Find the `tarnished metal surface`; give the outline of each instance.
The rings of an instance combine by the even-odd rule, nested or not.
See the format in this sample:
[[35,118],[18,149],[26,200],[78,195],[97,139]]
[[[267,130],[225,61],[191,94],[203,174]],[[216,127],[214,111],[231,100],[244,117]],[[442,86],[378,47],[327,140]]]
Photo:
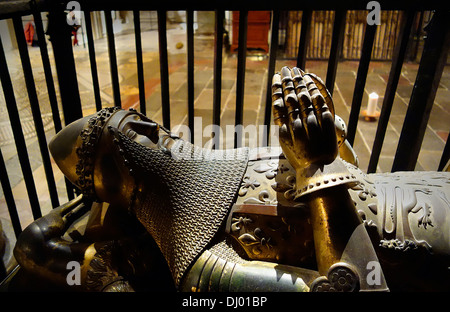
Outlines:
[[77,185],[85,196],[89,198],[95,198],[95,192],[93,179],[94,171],[94,165],[95,159],[91,156],[95,155],[98,145],[98,141],[100,137],[107,120],[120,109],[117,106],[112,108],[106,108],[101,110],[89,119],[87,124],[80,134],[82,142],[80,147],[76,148],[76,153],[78,157],[78,162],[76,166],[76,173],[78,177]]
[[209,291],[236,292],[262,291],[301,292],[309,291],[308,285],[313,279],[318,277],[317,272],[297,267],[282,265],[271,262],[253,261],[246,261],[242,259],[224,242],[220,242],[202,254],[187,275],[182,285],[182,291],[205,292]]
[[135,200],[131,204],[130,209],[151,234],[159,246],[168,263],[177,284],[192,261],[197,257],[216,234],[231,207],[247,165],[248,152],[247,148],[221,151],[205,151],[185,141],[179,140],[173,149],[181,154],[186,153],[190,157],[178,159],[164,151],[150,149],[134,142],[121,133],[117,131],[118,146],[121,150],[124,160],[132,171],[136,181]]
[[360,183],[351,188],[350,192],[356,204],[356,208],[365,221],[367,227],[375,230],[379,237],[381,247],[394,250],[400,252],[420,249],[436,256],[445,256],[450,258],[450,175],[445,172],[400,172],[385,174],[365,174],[349,164],[349,168],[359,179]]
[[[175,289],[187,291],[383,291],[408,287],[412,289],[448,289],[450,249],[450,177],[448,172],[416,172],[367,175],[357,168],[357,157],[345,138],[346,124],[335,115],[332,100],[320,79],[297,69],[284,68],[272,81],[274,121],[279,125],[281,148],[218,150],[206,150],[184,141],[138,112],[111,108],[79,120],[60,132],[50,143],[50,149],[57,164],[68,178],[82,190],[83,196],[58,208],[35,222],[23,232],[16,247],[17,259],[22,266],[56,283],[64,283],[65,263],[74,259],[83,263],[83,288],[96,291],[132,291],[136,285],[127,280],[144,279],[137,289],[152,281],[150,273],[152,265],[168,275],[162,279],[173,281]],[[69,230],[75,214],[90,207],[91,211],[84,216],[84,231]],[[369,264],[378,264],[376,284],[368,279]],[[151,260],[153,255],[160,255],[163,265],[157,265]]]

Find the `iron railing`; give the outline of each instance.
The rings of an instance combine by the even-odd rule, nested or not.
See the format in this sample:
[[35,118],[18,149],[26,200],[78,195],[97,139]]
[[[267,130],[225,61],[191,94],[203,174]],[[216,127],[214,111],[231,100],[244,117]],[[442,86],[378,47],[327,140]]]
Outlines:
[[[140,11],[157,10],[163,126],[170,129],[169,65],[167,47],[166,10],[186,10],[187,24],[187,87],[188,125],[193,134],[194,128],[194,47],[193,12],[204,10],[215,11],[216,22],[215,27],[213,115],[213,123],[219,126],[221,122],[222,63],[223,53],[223,21],[225,11],[232,10],[240,11],[236,98],[235,125],[242,124],[246,55],[247,20],[248,10],[270,10],[272,14],[271,25],[270,49],[268,58],[266,98],[264,124],[269,129],[271,122],[271,78],[275,71],[278,43],[280,12],[294,10],[303,11],[301,34],[298,44],[297,67],[305,68],[307,39],[309,35],[311,15],[314,10],[326,10],[335,12],[325,85],[333,93],[339,54],[344,38],[345,17],[348,10],[366,10],[366,1],[291,1],[281,2],[245,1],[245,8],[242,1],[203,1],[187,1],[183,4],[165,2],[128,0],[122,1],[91,0],[78,2],[84,14],[94,97],[97,110],[102,108],[92,24],[89,12],[121,10],[133,11],[134,20],[140,111],[146,114],[140,18]],[[414,170],[437,89],[445,64],[449,46],[449,28],[450,14],[439,1],[411,0],[407,1],[379,1],[382,10],[399,10],[402,14],[391,67],[368,171],[375,172],[383,143],[414,19],[424,11],[434,11],[434,18],[427,30],[428,36],[426,40],[416,80],[405,119],[392,170]],[[12,19],[34,123],[45,170],[46,181],[53,208],[61,204],[56,188],[36,91],[36,87],[23,31],[22,16],[33,14],[55,130],[60,131],[62,126],[50,59],[45,38],[41,12],[48,12],[48,28],[46,34],[50,37],[57,77],[64,125],[83,117],[70,33],[67,28],[66,15],[67,1],[36,0],[32,1],[0,1],[0,19]],[[23,132],[5,52],[0,39],[0,77],[19,160],[28,195],[34,220],[42,215]],[[353,145],[377,26],[366,25],[348,125],[348,139]],[[114,105],[121,106],[122,102],[119,83],[115,41],[110,14],[105,14],[109,59]],[[22,230],[3,155],[0,150],[0,171],[1,185],[15,235],[19,235]],[[450,155],[449,140],[447,140],[438,170],[442,170]],[[74,197],[74,188],[66,181],[69,200]],[[0,278],[6,274],[4,268]]]

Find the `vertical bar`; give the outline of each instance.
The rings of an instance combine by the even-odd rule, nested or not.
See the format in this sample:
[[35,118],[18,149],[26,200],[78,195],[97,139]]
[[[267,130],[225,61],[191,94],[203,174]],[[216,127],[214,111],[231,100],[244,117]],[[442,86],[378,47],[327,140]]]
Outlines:
[[450,158],[450,145],[449,140],[450,142],[450,136],[448,136],[447,139],[440,162],[438,167],[438,171],[443,171]]
[[65,125],[66,125],[82,117],[82,110],[77,78],[76,70],[72,46],[71,35],[72,27],[67,24],[66,14],[64,12],[65,7],[54,5],[48,15],[48,24],[47,33],[50,37],[52,45],[58,79],[61,101],[63,109],[64,121]]
[[265,129],[263,134],[264,136],[262,142],[267,147],[269,143],[269,138],[270,128],[272,117],[272,78],[275,72],[275,66],[277,54],[278,46],[278,40],[279,24],[280,12],[277,10],[272,11],[271,32],[270,47],[269,52],[268,71],[266,89],[266,102],[264,120]]
[[[221,94],[222,72],[223,45],[223,35],[224,31],[223,29],[224,11],[219,9],[220,10],[216,10],[215,17],[215,31],[214,64],[214,78],[213,101],[213,124],[219,127],[220,125],[221,103]],[[214,148],[219,149],[219,137],[217,134],[214,138]]]
[[333,93],[336,75],[337,67],[340,56],[340,50],[341,52],[344,36],[347,10],[336,10],[335,13],[331,44],[326,79],[326,86],[332,96]]
[[121,108],[121,101],[119,81],[116,52],[115,47],[114,31],[113,30],[112,15],[111,17],[112,11],[104,11],[105,17],[105,21],[107,36],[109,57],[110,65],[111,77],[113,93],[114,101],[114,105]]
[[42,61],[43,65],[50,105],[51,107],[53,120],[56,132],[58,132],[62,129],[61,120],[59,115],[59,111],[53,77],[50,63],[48,54],[47,45],[43,28],[41,16],[39,12],[33,14],[41,56]]
[[310,30],[312,15],[312,10],[308,9],[303,11],[302,19],[301,24],[301,30],[297,59],[297,67],[302,69],[304,70],[305,69],[307,49],[310,35]]
[[401,22],[398,40],[394,51],[391,68],[383,101],[381,112],[373,145],[367,173],[374,173],[376,170],[384,139],[390,116],[401,71],[408,45],[409,37],[414,19],[416,13],[412,10],[404,13]]
[[[62,125],[60,117],[53,77],[46,43],[42,20],[40,12],[37,11],[33,14],[34,16],[35,25],[39,44],[46,82],[50,105],[52,111],[52,115],[56,133],[62,129]],[[65,177],[65,182],[68,199],[73,199],[74,197],[73,184]],[[53,205],[53,209],[58,206]]]
[[161,88],[162,110],[163,126],[170,130],[170,104],[169,81],[168,59],[167,44],[167,34],[166,15],[166,11],[162,10],[157,10],[158,20],[158,30],[159,46],[160,66]]
[[187,16],[187,71],[188,105],[188,126],[190,130],[190,137],[191,143],[194,143],[194,81],[194,21],[193,10],[189,10],[186,12]]
[[43,124],[35,84],[30,60],[21,17],[13,17],[13,23],[19,51],[26,86],[34,123],[38,140],[45,173],[51,202],[53,207],[59,206],[59,201],[51,163]]
[[348,126],[348,130],[347,139],[351,145],[353,145],[356,132],[359,115],[366,81],[371,57],[372,49],[377,25],[367,25],[366,27],[363,44],[356,80],[354,91]]
[[404,122],[392,168],[392,171],[409,170],[414,170],[420,150],[432,107],[445,64],[450,44],[450,11],[438,10],[434,14],[430,23],[425,29],[428,34],[425,43],[414,87],[411,96]]
[[420,42],[420,38],[422,27],[424,16],[424,11],[420,11],[419,14],[419,19],[417,23],[417,26],[414,37],[414,46],[413,51],[414,51],[412,55],[410,55],[409,59],[412,61],[416,60],[418,53]]
[[85,11],[84,13],[86,28],[86,34],[87,38],[91,72],[93,87],[96,109],[98,111],[102,109],[102,103],[100,93],[97,65],[96,58],[94,42],[93,36],[91,16],[90,17],[91,11]]
[[[49,12],[48,17],[48,25],[46,33],[50,36],[50,40],[52,44],[53,54],[57,74],[64,119],[64,124],[67,125],[76,120],[82,117],[82,111],[81,102],[78,85],[77,76],[71,38],[72,32],[72,27],[67,22],[64,5],[54,5]],[[74,198],[74,185],[65,177],[65,182],[69,201]]]
[[[235,124],[235,126],[243,124],[243,111],[245,83],[246,56],[247,44],[247,34],[248,14],[248,10],[241,10],[239,13],[239,27],[238,50],[237,77],[236,92]],[[242,147],[242,127],[235,127],[234,140],[234,147]]]
[[[1,150],[0,151],[0,180],[3,192],[9,213],[11,221],[16,238],[19,236],[22,230],[19,217],[14,199],[14,195],[13,195],[4,160]],[[0,260],[1,262],[1,257]]]
[[139,91],[140,111],[142,114],[146,115],[146,99],[145,94],[144,71],[143,67],[142,46],[141,34],[140,19],[140,11],[134,9],[133,14],[134,19],[135,39],[136,50],[137,68],[137,74]]
[[36,219],[41,216],[40,206],[36,190],[36,188],[30,164],[26,145],[23,133],[20,117],[18,112],[12,84],[1,39],[0,40],[0,78],[7,108],[12,130],[23,175],[33,216]]
[[85,38],[84,35],[84,31],[82,26],[82,22],[80,20],[80,25],[81,33],[83,41],[83,48],[86,48],[86,42],[84,38]]

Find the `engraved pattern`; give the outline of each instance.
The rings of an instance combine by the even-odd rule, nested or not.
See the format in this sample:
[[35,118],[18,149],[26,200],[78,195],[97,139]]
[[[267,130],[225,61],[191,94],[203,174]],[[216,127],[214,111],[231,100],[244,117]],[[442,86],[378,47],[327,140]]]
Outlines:
[[289,170],[287,167],[282,164],[278,165],[278,161],[271,161],[267,162],[264,162],[260,164],[254,168],[254,171],[260,173],[265,173],[266,178],[271,179],[273,179],[278,173],[282,174],[284,172]]
[[294,200],[296,189],[295,191],[296,183],[296,177],[293,175],[288,175],[285,180],[285,183],[280,183],[276,182],[270,186],[277,192],[279,192],[283,193],[285,198],[289,200]]
[[239,191],[239,195],[241,196],[245,196],[250,188],[254,190],[255,189],[261,185],[255,178],[250,178],[249,176],[245,176],[240,190]]
[[265,236],[267,235],[259,228],[255,228],[255,229],[252,234],[248,233],[245,233],[238,237],[238,241],[239,239],[244,245],[251,246],[255,245],[262,246],[260,247],[265,246],[269,249],[273,248],[270,242],[272,237]]
[[330,267],[328,272],[327,277],[323,276],[319,277],[312,283],[311,288],[311,292],[353,292],[359,290],[359,278],[357,274],[350,266],[345,263],[336,263]]
[[249,204],[256,204],[273,205],[277,204],[277,202],[276,198],[271,198],[271,194],[266,190],[262,190],[258,195],[258,198],[254,197],[250,197],[244,200],[244,203]]
[[235,232],[241,230],[241,227],[246,225],[252,222],[253,222],[250,218],[244,217],[241,217],[237,218],[232,218],[232,222],[233,222],[231,226],[231,231]]
[[117,290],[124,291],[133,291],[128,282],[124,281],[123,277],[118,275],[117,271],[113,269],[112,258],[112,251],[114,247],[114,242],[108,242],[98,250],[94,257],[89,264],[86,280],[86,286],[89,291],[104,291],[108,287],[113,287]]
[[87,128],[83,129],[80,134],[82,141],[82,145],[76,149],[76,153],[79,159],[79,160],[76,166],[76,173],[78,176],[77,184],[85,197],[94,198],[95,194],[93,180],[94,160],[94,156],[98,139],[102,131],[103,126],[111,115],[121,109],[118,107],[111,107],[102,109],[89,119]]
[[442,231],[447,225],[446,216],[450,208],[450,203],[447,198],[450,194],[449,190],[450,179],[447,173],[439,172],[406,172],[383,174],[385,173],[367,175],[346,162],[349,171],[356,175],[360,183],[350,189],[350,193],[356,205],[358,211],[370,233],[379,236],[373,239],[378,239],[380,247],[401,252],[420,251],[436,254],[448,254],[449,238],[448,233]]

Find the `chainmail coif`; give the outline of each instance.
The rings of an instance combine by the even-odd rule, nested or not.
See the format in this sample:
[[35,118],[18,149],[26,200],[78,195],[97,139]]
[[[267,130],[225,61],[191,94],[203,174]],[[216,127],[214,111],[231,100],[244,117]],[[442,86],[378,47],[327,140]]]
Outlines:
[[116,132],[116,141],[127,165],[135,178],[136,186],[134,197],[130,209],[154,238],[161,250],[167,262],[177,287],[180,283],[183,275],[190,265],[205,248],[215,235],[228,213],[234,201],[247,166],[248,158],[248,148],[225,150],[205,150],[197,147],[181,139],[177,139],[171,152],[149,148],[131,140],[120,132]]

